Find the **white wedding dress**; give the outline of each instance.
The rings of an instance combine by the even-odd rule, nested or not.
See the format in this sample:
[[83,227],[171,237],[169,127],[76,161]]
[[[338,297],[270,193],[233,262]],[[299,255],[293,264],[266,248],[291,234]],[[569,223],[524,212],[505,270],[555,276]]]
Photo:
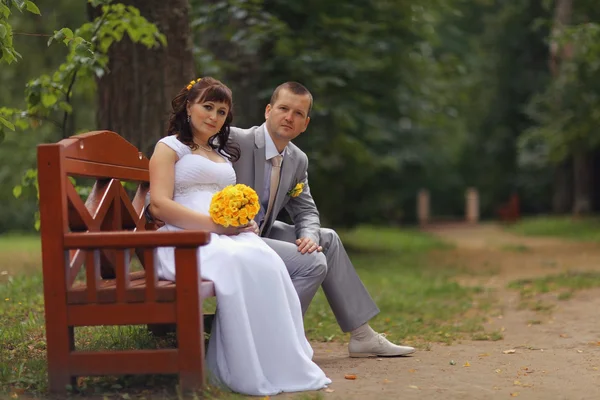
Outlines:
[[[235,236],[218,235],[212,232],[210,244],[199,248],[201,277],[214,282],[217,299],[217,311],[206,356],[206,362],[212,382],[225,385],[233,391],[250,395],[274,395],[278,393],[321,389],[331,382],[324,373],[312,360],[313,351],[305,336],[300,302],[284,263],[277,254],[254,233],[245,233]],[[175,165],[174,201],[196,211],[208,214],[209,205],[213,194],[228,185],[237,183],[235,173],[230,161],[216,163],[199,155],[192,154],[191,149],[182,143],[173,135],[159,140],[176,152],[179,159]],[[175,281],[174,248],[158,248],[157,255],[159,277]],[[173,231],[181,229],[167,224],[159,229],[163,231]]]

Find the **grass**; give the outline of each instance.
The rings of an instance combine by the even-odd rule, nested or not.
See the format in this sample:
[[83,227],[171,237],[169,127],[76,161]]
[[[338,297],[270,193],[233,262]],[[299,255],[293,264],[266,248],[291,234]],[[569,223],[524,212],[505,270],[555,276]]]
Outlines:
[[511,289],[519,290],[521,299],[521,307],[530,309],[541,312],[547,312],[553,310],[553,305],[539,299],[540,295],[552,293],[556,293],[556,300],[563,301],[571,299],[573,295],[576,291],[598,287],[600,287],[600,272],[568,272],[532,279],[524,279],[511,282],[508,286]]
[[[440,265],[431,265],[427,255],[431,252],[448,250],[449,246],[427,234],[415,231],[366,227],[362,227],[356,230],[342,234],[342,239],[363,282],[381,311],[371,322],[372,327],[379,332],[385,332],[392,341],[419,345],[428,342],[451,342],[457,339],[483,330],[482,318],[473,311],[474,298],[478,299],[481,309],[489,305],[481,288],[468,288],[461,286],[452,279],[459,271]],[[308,311],[305,321],[307,333],[310,339],[315,341],[348,340],[349,336],[341,333],[323,293],[319,290]],[[468,312],[474,315],[465,317]]]
[[[480,288],[466,288],[453,281],[453,277],[461,272],[443,265],[432,265],[428,253],[448,250],[449,246],[430,236],[418,231],[363,227],[342,234],[342,238],[365,285],[382,312],[370,322],[375,330],[386,333],[392,341],[413,344],[426,349],[429,342],[452,342],[463,337],[479,340],[498,340],[502,338],[499,332],[486,333],[483,328],[484,316],[491,304],[485,292]],[[1,268],[8,273],[0,276],[0,394],[21,393],[41,397],[46,389],[45,340],[42,283],[39,261],[34,269],[25,266],[34,258],[39,258],[39,241],[34,237],[4,237],[0,238],[0,260],[7,254],[14,255],[10,264]],[[176,378],[168,376],[80,378],[78,384],[84,395],[114,398],[179,398],[175,390]],[[76,328],[76,349],[136,349],[174,346],[174,337],[158,339],[148,333],[144,326]],[[307,336],[314,341],[348,341],[348,334],[342,334],[323,294],[320,290],[310,307],[305,320]],[[244,397],[211,389],[203,398],[240,399]],[[295,399],[321,399],[321,393],[311,394],[299,394]],[[214,310],[215,302],[209,302],[206,307]]]
[[512,233],[530,236],[539,236],[556,237],[579,241],[600,241],[600,217],[577,218],[565,216],[547,216],[541,217],[526,218],[519,222],[507,228]]

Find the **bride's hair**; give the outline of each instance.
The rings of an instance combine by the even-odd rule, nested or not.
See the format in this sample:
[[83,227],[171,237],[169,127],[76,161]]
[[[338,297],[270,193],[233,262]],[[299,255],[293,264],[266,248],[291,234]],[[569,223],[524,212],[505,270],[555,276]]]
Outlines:
[[188,103],[219,102],[225,103],[230,107],[224,123],[219,132],[209,138],[208,145],[233,162],[237,161],[240,156],[240,150],[238,145],[229,141],[230,132],[230,128],[233,118],[232,110],[233,104],[231,90],[221,82],[211,77],[205,77],[200,79],[193,81],[183,88],[172,101],[172,109],[169,120],[167,135],[177,135],[178,140],[195,150],[199,147],[193,140],[193,133],[188,122],[187,109],[186,107]]

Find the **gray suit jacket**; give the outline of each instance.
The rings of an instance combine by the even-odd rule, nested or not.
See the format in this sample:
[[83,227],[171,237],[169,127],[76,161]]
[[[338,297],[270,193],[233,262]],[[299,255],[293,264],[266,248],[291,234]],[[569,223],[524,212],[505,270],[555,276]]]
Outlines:
[[[268,220],[264,222],[265,226],[262,235],[268,237],[277,216],[284,207],[293,221],[297,238],[304,237],[309,237],[319,244],[320,223],[319,214],[315,203],[310,193],[308,182],[308,159],[305,153],[290,142],[286,149],[280,177],[280,184],[274,202],[273,210]],[[265,141],[264,137],[266,128],[265,124],[247,129],[231,128],[231,140],[240,146],[241,155],[239,160],[233,164],[237,177],[237,182],[247,185],[255,189],[261,198],[263,195],[265,166],[266,158]],[[299,183],[305,183],[302,193],[296,197],[291,197],[288,193]]]

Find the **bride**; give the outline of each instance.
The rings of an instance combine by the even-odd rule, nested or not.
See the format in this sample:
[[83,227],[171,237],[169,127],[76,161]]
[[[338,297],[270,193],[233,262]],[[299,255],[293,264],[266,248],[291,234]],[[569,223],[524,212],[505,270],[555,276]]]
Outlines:
[[[241,155],[238,147],[228,141],[230,125],[232,121],[232,97],[230,89],[217,80],[207,77],[190,82],[173,100],[167,136],[158,142],[150,162],[151,205],[153,216],[166,223],[160,230],[167,231],[194,229],[211,231],[211,242],[199,250],[202,278],[214,281],[218,308],[206,356],[207,366],[215,383],[225,385],[235,392],[251,395],[273,395],[277,393],[321,389],[331,382],[312,360],[313,350],[305,337],[300,302],[283,261],[257,235],[257,224],[253,221],[245,227],[223,227],[214,223],[207,213],[213,194],[228,185],[237,183],[232,163]],[[174,250],[170,248],[158,248],[158,274],[164,279],[175,280]]]

